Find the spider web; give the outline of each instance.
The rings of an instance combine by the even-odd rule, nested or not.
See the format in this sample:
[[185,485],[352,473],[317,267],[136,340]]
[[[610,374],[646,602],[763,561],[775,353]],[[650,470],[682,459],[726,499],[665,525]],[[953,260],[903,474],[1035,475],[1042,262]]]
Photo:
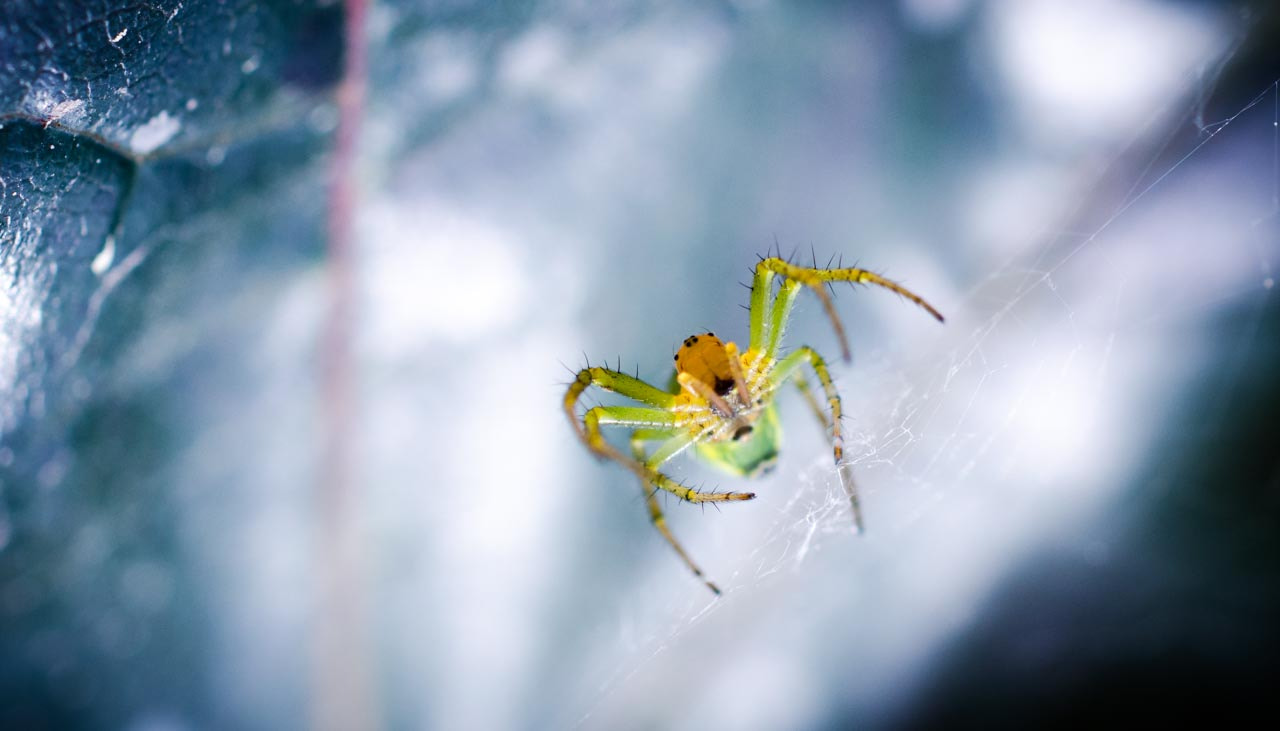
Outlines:
[[[862,106],[916,49],[877,69],[877,39],[847,34],[876,20],[755,8],[740,22],[691,10],[601,16],[587,9],[515,18],[461,14],[448,22],[412,8],[380,3],[371,30],[388,84],[371,87],[366,146],[371,182],[361,221],[361,485],[377,626],[381,692],[391,725],[454,727],[798,727],[828,723],[841,708],[883,708],[908,691],[946,640],[970,625],[999,581],[1041,546],[1057,541],[1102,564],[1114,549],[1107,527],[1137,512],[1133,475],[1164,449],[1195,449],[1218,431],[1255,349],[1276,263],[1277,84],[1264,79],[1217,117],[1213,78],[1146,81],[1140,114],[1100,125],[1037,113],[1024,149],[991,151],[991,164],[961,155],[963,190],[927,193],[877,177]],[[786,441],[775,473],[750,485],[757,500],[703,511],[668,501],[671,528],[726,595],[714,601],[649,526],[637,484],[615,465],[593,465],[563,420],[564,362],[586,347],[593,362],[616,362],[662,384],[678,340],[695,331],[746,331],[733,274],[778,233],[783,244],[846,252],[917,291],[948,315],[945,327],[880,291],[841,292],[837,305],[853,341],[854,364],[832,364],[847,414],[846,452],[860,487],[868,534],[856,536],[825,436],[794,392],[779,399]],[[219,619],[229,695],[256,698],[286,673],[242,668],[286,668],[305,600],[273,591],[294,569],[246,560],[225,572],[236,615]],[[263,490],[239,535],[249,554],[301,555],[306,496]],[[885,220],[927,218],[954,198],[976,217],[951,249],[944,230],[904,235]],[[800,297],[786,343],[834,352],[829,324],[813,297]],[[323,295],[316,277],[297,281],[269,334],[296,332]],[[681,456],[669,471],[686,482],[739,490],[739,485]],[[1216,392],[1217,410],[1191,422],[1176,420],[1193,388]],[[1183,27],[1188,53],[1200,60],[1232,55]],[[273,429],[272,450],[297,457],[294,434]],[[842,92],[815,102],[807,73],[834,68],[817,86]],[[930,96],[928,78],[906,79],[912,98]],[[267,700],[257,718],[290,718]],[[269,382],[292,383],[296,374],[282,367]],[[295,340],[285,364],[309,355]],[[1135,90],[1121,87],[1103,101],[1125,100]]]
[[[653,722],[695,727],[710,721],[770,726],[821,694],[822,679],[793,660],[793,654],[822,658],[824,644],[850,648],[879,679],[841,690],[843,702],[854,706],[910,681],[934,644],[967,621],[1004,572],[1038,547],[1081,531],[1077,549],[1104,563],[1109,549],[1102,526],[1124,519],[1106,512],[1125,498],[1127,486],[1161,440],[1190,445],[1212,439],[1231,406],[1233,388],[1248,363],[1274,284],[1280,191],[1280,88],[1274,80],[1222,119],[1203,119],[1215,85],[1208,79],[1182,122],[1168,125],[1155,146],[1143,139],[1119,156],[1110,176],[1126,178],[1128,189],[1111,208],[1084,193],[1071,228],[1048,228],[1033,251],[1019,252],[951,299],[945,335],[915,338],[895,351],[874,350],[851,367],[837,368],[848,414],[846,448],[859,480],[869,535],[853,537],[849,507],[827,454],[802,443],[817,443],[816,427],[805,430],[799,399],[784,406],[795,459],[784,459],[780,474],[755,489],[766,505],[757,521],[726,510],[711,544],[694,541],[693,554],[727,591],[726,598],[627,595],[612,659],[599,662],[612,668],[587,692],[579,725],[609,728],[637,711]],[[1208,388],[1219,407],[1196,423],[1169,422],[1193,388]],[[796,612],[812,624],[832,623],[810,635],[784,629]],[[758,692],[749,712],[737,712],[720,702]],[[862,586],[814,589],[815,583],[855,581]],[[697,679],[698,668],[714,669],[710,682]],[[646,700],[657,696],[668,710],[653,710]],[[796,317],[822,318],[813,306]]]

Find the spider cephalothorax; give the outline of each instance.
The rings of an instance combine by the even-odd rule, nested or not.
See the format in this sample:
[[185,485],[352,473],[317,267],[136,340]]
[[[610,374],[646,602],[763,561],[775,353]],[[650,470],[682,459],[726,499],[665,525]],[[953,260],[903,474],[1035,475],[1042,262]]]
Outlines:
[[[781,356],[780,345],[790,311],[801,285],[817,293],[834,327],[846,362],[851,358],[844,331],[826,287],[831,282],[870,283],[885,287],[917,303],[941,322],[942,316],[921,298],[896,283],[862,269],[802,267],[774,257],[762,259],[756,267],[751,294],[749,343],[746,352],[708,332],[689,336],[674,356],[675,372],[666,391],[619,371],[596,366],[580,369],[565,395],[563,407],[579,436],[593,453],[629,468],[641,481],[653,523],[696,576],[704,576],[669,530],[657,499],[657,490],[665,490],[686,501],[703,503],[752,499],[754,493],[707,493],[688,488],[659,471],[660,465],[692,446],[701,457],[729,473],[750,477],[769,469],[776,461],[781,434],[774,403],[775,394],[788,380],[794,383],[831,435],[835,463],[851,503],[855,529],[861,531],[861,516],[852,477],[843,461],[840,400],[823,359],[812,348],[802,347]],[[644,406],[596,406],[579,417],[576,406],[583,392],[593,385],[629,398]],[[631,428],[631,456],[626,455],[604,439],[601,426]],[[830,414],[823,411],[799,370],[807,363],[823,388]],[[709,588],[719,595],[717,585],[703,579]],[[660,442],[651,453],[646,450],[647,443]],[[773,295],[774,279],[782,281]]]

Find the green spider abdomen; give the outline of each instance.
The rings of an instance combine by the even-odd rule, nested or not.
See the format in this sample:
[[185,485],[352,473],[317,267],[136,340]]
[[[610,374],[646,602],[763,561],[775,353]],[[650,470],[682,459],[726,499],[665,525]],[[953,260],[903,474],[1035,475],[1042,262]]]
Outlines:
[[760,413],[759,418],[749,427],[740,428],[736,438],[714,442],[700,442],[695,447],[699,456],[719,468],[732,474],[750,477],[761,474],[776,464],[778,453],[781,443],[781,431],[775,407],[770,405]]

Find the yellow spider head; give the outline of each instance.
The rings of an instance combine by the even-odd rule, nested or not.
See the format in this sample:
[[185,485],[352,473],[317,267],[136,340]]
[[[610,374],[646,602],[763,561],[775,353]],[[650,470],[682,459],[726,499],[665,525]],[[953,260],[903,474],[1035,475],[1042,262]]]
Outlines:
[[676,372],[673,380],[680,393],[680,407],[688,413],[691,422],[705,436],[694,444],[697,453],[710,463],[732,474],[753,476],[767,471],[776,464],[781,434],[772,400],[772,390],[758,365],[759,357],[752,351],[741,355],[735,343],[724,343],[711,332],[688,336],[674,357]]
[[687,373],[713,389],[720,396],[726,396],[735,385],[734,377],[724,343],[711,332],[692,335],[686,339],[674,357],[676,373]]

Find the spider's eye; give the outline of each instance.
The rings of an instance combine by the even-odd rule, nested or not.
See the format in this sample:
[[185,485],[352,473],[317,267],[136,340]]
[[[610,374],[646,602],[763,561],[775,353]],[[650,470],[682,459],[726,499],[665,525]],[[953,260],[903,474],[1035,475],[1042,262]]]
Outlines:
[[732,437],[733,441],[738,441],[753,431],[753,426],[745,425],[736,430]]

